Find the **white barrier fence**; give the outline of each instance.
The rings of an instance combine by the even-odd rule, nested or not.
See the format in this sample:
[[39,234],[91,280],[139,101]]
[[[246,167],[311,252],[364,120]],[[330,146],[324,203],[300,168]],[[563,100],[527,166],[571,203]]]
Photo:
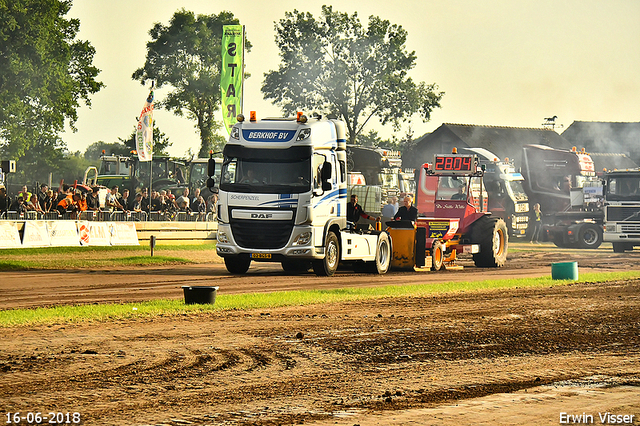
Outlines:
[[82,246],[135,245],[139,245],[135,222],[97,222],[64,220],[44,221],[32,220],[25,221],[21,237],[17,222],[7,221],[0,221],[0,248],[43,247]]

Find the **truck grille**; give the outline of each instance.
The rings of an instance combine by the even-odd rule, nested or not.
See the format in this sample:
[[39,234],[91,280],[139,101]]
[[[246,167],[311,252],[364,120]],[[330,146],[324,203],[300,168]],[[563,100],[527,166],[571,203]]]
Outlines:
[[232,219],[230,224],[234,239],[240,247],[251,249],[276,249],[284,247],[287,243],[290,237],[293,227],[293,221],[246,220]]
[[614,222],[628,221],[631,222],[640,222],[640,208],[633,206],[608,206],[606,209],[607,217],[607,221]]
[[621,232],[625,234],[640,234],[640,224],[633,225],[629,224],[631,225],[622,225],[621,228]]

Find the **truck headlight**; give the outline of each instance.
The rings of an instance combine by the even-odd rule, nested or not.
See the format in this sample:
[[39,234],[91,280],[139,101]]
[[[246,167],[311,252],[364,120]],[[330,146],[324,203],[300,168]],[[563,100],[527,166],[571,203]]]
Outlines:
[[294,238],[293,245],[307,245],[310,241],[312,235],[311,231],[307,231],[298,235]]
[[307,139],[311,134],[311,130],[310,128],[306,128],[301,130],[300,131],[296,139],[297,141],[301,141]]
[[234,126],[233,128],[232,126],[230,137],[234,139],[239,140],[239,128]]
[[218,231],[217,236],[217,241],[221,243],[229,243],[229,240],[227,235],[226,232],[222,231]]

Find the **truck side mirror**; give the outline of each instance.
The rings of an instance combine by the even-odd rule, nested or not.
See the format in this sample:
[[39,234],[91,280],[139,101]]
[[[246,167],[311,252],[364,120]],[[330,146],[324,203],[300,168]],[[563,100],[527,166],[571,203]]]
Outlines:
[[328,191],[332,189],[331,179],[332,175],[332,164],[326,161],[323,164],[321,174],[322,186],[322,190],[324,191]]
[[208,161],[208,176],[211,177],[215,176],[215,170],[216,166],[214,158],[210,157]]
[[332,175],[332,166],[330,162],[325,161],[323,164],[321,173],[321,177],[322,181],[330,180]]
[[215,180],[211,177],[207,179],[206,184],[207,188],[211,189],[214,188],[215,184]]

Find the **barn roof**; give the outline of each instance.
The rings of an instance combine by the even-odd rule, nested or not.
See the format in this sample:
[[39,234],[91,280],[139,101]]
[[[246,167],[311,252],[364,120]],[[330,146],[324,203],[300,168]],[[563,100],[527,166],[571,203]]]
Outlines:
[[596,152],[621,153],[628,153],[634,161],[638,162],[640,158],[640,122],[597,122],[575,121],[562,133],[562,137],[575,146],[580,148],[584,147],[587,151]]
[[485,148],[501,158],[509,157],[516,160],[517,165],[521,156],[522,146],[529,144],[538,144],[566,150],[572,146],[561,136],[551,129],[535,128],[524,128],[476,125],[444,123],[439,128],[417,140],[415,148],[406,160],[403,155],[403,164],[407,167],[417,167],[426,162],[432,162],[434,154],[449,153],[453,147],[462,148]]

